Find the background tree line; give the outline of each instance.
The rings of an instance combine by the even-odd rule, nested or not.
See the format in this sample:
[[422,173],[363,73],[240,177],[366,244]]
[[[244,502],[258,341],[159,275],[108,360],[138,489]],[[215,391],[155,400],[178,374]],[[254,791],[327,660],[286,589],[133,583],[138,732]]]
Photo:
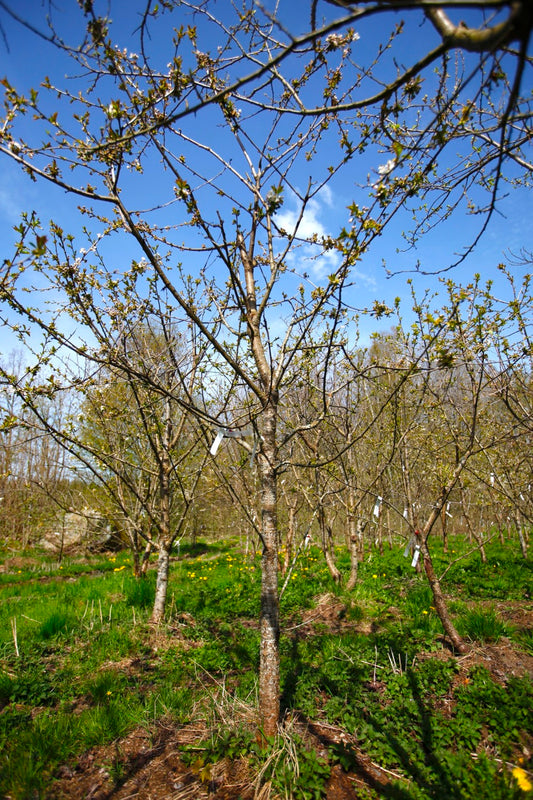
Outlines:
[[[354,337],[355,323],[348,323],[332,337],[327,330],[296,357],[281,403],[280,451],[282,572],[286,571],[303,538],[309,535],[321,546],[334,577],[341,579],[334,562],[333,543],[355,542],[353,576],[366,549],[409,543],[434,508],[440,512],[434,523],[439,535],[467,534],[484,558],[483,537],[505,530],[517,529],[526,556],[526,531],[531,522],[531,397],[529,353],[514,321],[522,309],[514,301],[504,307],[478,285],[462,289],[448,282],[450,304],[438,309],[416,305],[417,320],[406,331],[397,306],[397,320],[388,333],[376,333],[365,348]],[[235,437],[228,435],[247,415],[248,397],[236,388],[231,397],[221,393],[213,366],[201,365],[185,332],[161,328],[148,319],[119,343],[129,362],[144,373],[144,381],[103,367],[64,392],[43,390],[33,408],[4,383],[2,448],[3,540],[21,548],[37,542],[45,529],[58,525],[64,511],[89,505],[111,520],[124,545],[132,549],[135,574],[145,574],[150,555],[186,536],[223,537],[238,534],[249,549],[258,546],[257,444],[252,428]],[[4,379],[19,387],[27,372],[22,357],[13,357],[9,370],[3,366]],[[218,416],[219,426],[199,420],[187,406],[202,396],[206,413]],[[162,374],[168,382],[168,394],[153,389]],[[214,451],[219,430],[226,434]],[[460,467],[454,486],[448,484]]]

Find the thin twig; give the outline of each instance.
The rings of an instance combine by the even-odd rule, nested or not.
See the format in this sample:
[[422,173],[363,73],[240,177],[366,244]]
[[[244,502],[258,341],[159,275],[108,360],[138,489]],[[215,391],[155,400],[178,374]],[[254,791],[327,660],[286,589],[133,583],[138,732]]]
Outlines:
[[403,775],[399,774],[387,769],[380,765],[373,763],[375,762],[370,762],[372,766],[382,772],[386,773],[399,780],[404,781],[409,781],[410,779]]
[[14,644],[16,656],[20,658],[20,654],[18,646],[17,634],[17,630],[16,617],[11,618],[11,626]]

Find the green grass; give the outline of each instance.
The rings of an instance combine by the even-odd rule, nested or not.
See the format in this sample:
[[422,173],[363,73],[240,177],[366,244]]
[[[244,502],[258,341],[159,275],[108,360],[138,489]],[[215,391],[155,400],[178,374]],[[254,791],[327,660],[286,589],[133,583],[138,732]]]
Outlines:
[[[199,543],[193,548],[183,548],[171,571],[167,623],[157,634],[148,623],[154,591],[153,571],[144,582],[132,579],[127,554],[100,556],[84,564],[74,559],[54,567],[44,559],[11,582],[6,574],[0,586],[0,795],[15,798],[43,797],[59,765],[74,761],[85,749],[119,740],[135,726],[149,727],[163,716],[184,725],[205,708],[209,692],[224,684],[235,702],[256,697],[259,654],[260,563],[246,559],[235,549]],[[425,579],[410,568],[399,547],[361,563],[359,584],[349,595],[334,584],[316,547],[298,560],[281,601],[282,633],[280,644],[283,711],[340,728],[356,739],[359,752],[399,776],[390,796],[410,800],[435,800],[444,795],[461,800],[489,797],[503,800],[518,797],[516,783],[499,765],[523,756],[532,732],[532,683],[523,677],[496,682],[482,666],[468,670],[442,648],[443,632]],[[516,630],[504,622],[488,599],[493,584],[496,601],[507,586],[511,601],[529,573],[513,546],[487,545],[488,563],[483,565],[475,553],[452,567],[442,586],[451,599],[450,609],[462,636],[481,645],[508,635],[521,652],[531,647],[531,629]],[[292,732],[259,753],[249,730],[236,715],[234,726],[225,719],[200,749],[206,765],[230,750],[246,756],[258,770],[263,762],[278,765],[270,776],[278,792],[305,800],[321,797],[333,765],[354,770],[358,753],[340,745],[320,757]],[[344,602],[343,629],[336,632],[323,623],[301,633],[302,619],[326,593]],[[435,542],[435,563],[441,571],[449,562]],[[350,568],[347,554],[341,549],[337,558],[345,576]],[[451,559],[469,544],[457,540]]]
[[493,607],[487,607],[475,606],[477,607],[468,608],[462,612],[457,621],[457,629],[461,636],[470,640],[479,642],[483,644],[491,642],[496,642],[508,634],[509,628],[501,618]]
[[503,599],[508,600],[512,599],[519,600],[531,597],[533,582],[533,566],[530,560],[526,560],[522,557],[516,543],[512,548],[508,545],[503,547],[499,542],[494,541],[487,545],[487,563],[483,564],[478,555],[474,554],[464,561],[457,562],[447,574],[446,583],[459,591],[462,597],[477,600],[487,599],[492,600]]

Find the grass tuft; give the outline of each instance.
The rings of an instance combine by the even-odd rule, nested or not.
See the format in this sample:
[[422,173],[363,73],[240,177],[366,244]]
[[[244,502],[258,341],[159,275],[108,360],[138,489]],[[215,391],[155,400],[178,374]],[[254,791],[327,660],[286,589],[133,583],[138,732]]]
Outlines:
[[504,636],[508,635],[509,631],[506,624],[497,613],[494,607],[487,607],[477,606],[473,608],[468,608],[462,611],[457,621],[457,629],[461,636],[482,644],[499,641]]
[[71,623],[69,616],[65,613],[61,612],[54,612],[41,623],[39,630],[39,636],[44,640],[48,640],[60,635],[67,633]]
[[143,609],[149,608],[153,605],[155,596],[155,582],[151,574],[143,578],[139,579],[132,576],[127,578],[124,583],[124,591],[127,604],[136,608]]

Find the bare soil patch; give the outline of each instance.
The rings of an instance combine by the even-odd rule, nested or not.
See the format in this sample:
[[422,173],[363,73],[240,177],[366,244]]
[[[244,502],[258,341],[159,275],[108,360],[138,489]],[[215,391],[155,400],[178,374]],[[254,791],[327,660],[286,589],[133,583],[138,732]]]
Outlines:
[[[229,760],[223,759],[210,769],[195,769],[187,766],[179,759],[185,745],[200,742],[206,731],[201,723],[180,728],[162,720],[151,732],[139,728],[111,746],[95,748],[82,755],[74,765],[61,767],[57,779],[46,796],[47,800],[170,800],[259,800],[267,795],[267,787],[256,787],[256,775],[252,772],[246,759]],[[338,765],[333,767],[326,788],[326,800],[353,800],[358,797],[357,786],[384,787],[390,780],[389,774],[361,754],[358,758],[358,773],[347,773]],[[355,745],[351,738],[335,727],[322,723],[306,723],[302,721],[294,725],[319,755],[326,755],[328,746],[341,743]]]

